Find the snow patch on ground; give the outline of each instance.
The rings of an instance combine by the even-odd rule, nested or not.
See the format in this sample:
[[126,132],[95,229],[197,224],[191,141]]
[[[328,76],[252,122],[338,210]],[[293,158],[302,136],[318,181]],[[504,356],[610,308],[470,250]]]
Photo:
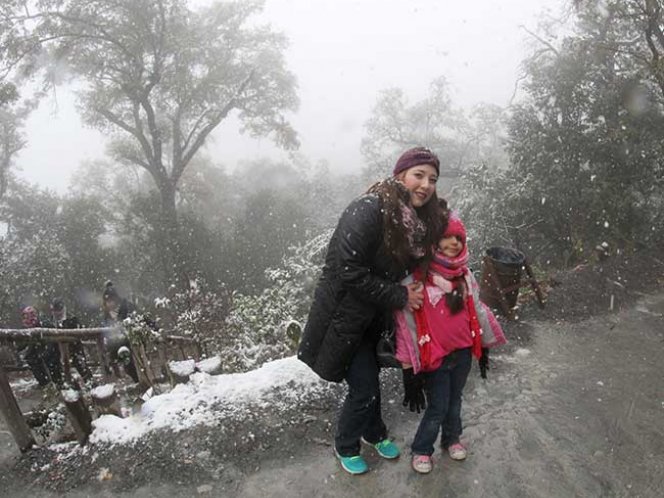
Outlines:
[[18,379],[10,383],[12,389],[14,393],[25,392],[34,389],[38,387],[38,382],[33,378],[28,379]]
[[170,361],[168,364],[170,370],[176,375],[181,377],[185,377],[190,375],[194,372],[195,368],[195,360],[183,360],[181,361]]
[[142,405],[140,412],[124,419],[113,415],[104,415],[93,421],[93,431],[89,441],[96,443],[121,444],[136,440],[154,430],[165,429],[177,432],[198,425],[216,425],[220,420],[231,417],[244,418],[248,409],[270,410],[278,414],[280,407],[292,406],[305,396],[328,388],[329,384],[323,381],[295,356],[266,363],[259,369],[244,373],[212,376],[205,373],[194,373],[188,383],[175,386],[170,392],[152,397]]
[[77,402],[80,398],[79,392],[73,389],[67,389],[61,391],[62,396],[66,403],[73,403]]
[[110,383],[96,387],[91,391],[91,395],[95,398],[100,399],[104,399],[108,398],[112,396],[115,388],[114,384]]
[[195,366],[198,371],[207,373],[211,373],[216,371],[220,369],[221,365],[221,359],[218,355],[210,358],[197,362]]

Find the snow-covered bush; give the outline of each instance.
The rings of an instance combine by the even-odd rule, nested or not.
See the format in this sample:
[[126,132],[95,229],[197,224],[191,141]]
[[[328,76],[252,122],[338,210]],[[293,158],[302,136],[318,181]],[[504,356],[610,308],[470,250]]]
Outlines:
[[219,350],[225,370],[244,371],[258,366],[267,361],[293,354],[296,348],[299,337],[298,331],[303,327],[307,312],[310,305],[314,287],[321,270],[324,255],[332,230],[327,230],[303,245],[293,248],[290,256],[285,259],[282,267],[265,271],[271,285],[256,296],[243,295],[239,293],[233,293],[231,311],[225,322],[223,333],[219,339]]
[[176,292],[170,297],[155,298],[155,306],[163,311],[166,316],[167,328],[172,329],[175,334],[192,338],[205,350],[218,349],[219,337],[224,321],[228,314],[229,306],[229,299],[223,288],[219,291],[213,291],[207,288],[206,284],[200,279],[189,281],[189,288],[183,292]]
[[156,329],[156,324],[150,315],[133,312],[122,322],[131,346],[136,346],[140,345],[147,346],[159,340],[161,335]]

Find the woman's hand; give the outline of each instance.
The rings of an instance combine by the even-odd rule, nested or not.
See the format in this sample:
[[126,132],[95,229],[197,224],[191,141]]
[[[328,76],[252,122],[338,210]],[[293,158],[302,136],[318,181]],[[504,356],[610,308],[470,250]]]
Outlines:
[[408,302],[406,307],[410,312],[420,309],[423,303],[424,297],[423,290],[423,286],[421,282],[413,282],[405,286],[408,292]]

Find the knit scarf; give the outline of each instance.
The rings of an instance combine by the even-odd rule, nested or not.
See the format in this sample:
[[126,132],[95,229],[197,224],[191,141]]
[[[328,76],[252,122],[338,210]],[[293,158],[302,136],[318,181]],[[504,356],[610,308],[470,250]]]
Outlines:
[[[462,277],[468,286],[473,285],[474,278],[467,266],[468,256],[467,245],[463,249],[459,255],[453,258],[443,255],[440,251],[436,251],[429,267],[426,283],[440,288],[444,293],[451,293],[457,285],[452,280]],[[424,310],[435,305],[431,303],[429,294],[425,289],[423,306],[414,312],[414,316],[417,329],[418,344],[422,369],[425,369],[431,365],[431,331]],[[481,355],[482,344],[481,339],[482,330],[480,326],[473,292],[468,288],[465,293],[465,306],[469,316],[469,322],[472,338],[472,354],[478,359]],[[421,281],[421,272],[416,269],[415,278]]]
[[436,251],[431,262],[430,267],[434,272],[448,280],[463,276],[468,272],[467,264],[469,259],[469,253],[466,245],[464,244],[462,251],[456,257],[452,258],[446,256],[440,251]]
[[400,208],[402,216],[402,224],[406,231],[407,239],[411,254],[416,259],[422,258],[425,254],[424,242],[426,235],[426,225],[418,216],[414,208],[411,206],[400,200]]
[[386,202],[396,193],[398,205],[395,213],[386,222],[391,223],[399,231],[405,234],[410,254],[413,258],[418,259],[424,256],[426,252],[424,244],[425,244],[427,229],[426,225],[419,217],[416,211],[410,203],[411,194],[404,184],[395,177],[391,177],[373,184],[367,192],[371,194],[376,194]]

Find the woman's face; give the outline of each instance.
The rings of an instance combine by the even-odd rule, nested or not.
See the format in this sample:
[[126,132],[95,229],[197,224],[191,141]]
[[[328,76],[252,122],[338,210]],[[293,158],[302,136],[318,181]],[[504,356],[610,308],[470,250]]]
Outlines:
[[434,193],[438,176],[436,170],[433,166],[426,164],[411,167],[398,176],[401,181],[410,192],[411,202],[412,206],[417,208],[423,206],[430,200]]
[[453,258],[459,255],[463,248],[463,243],[460,237],[454,235],[442,238],[439,242],[438,249],[447,257]]

